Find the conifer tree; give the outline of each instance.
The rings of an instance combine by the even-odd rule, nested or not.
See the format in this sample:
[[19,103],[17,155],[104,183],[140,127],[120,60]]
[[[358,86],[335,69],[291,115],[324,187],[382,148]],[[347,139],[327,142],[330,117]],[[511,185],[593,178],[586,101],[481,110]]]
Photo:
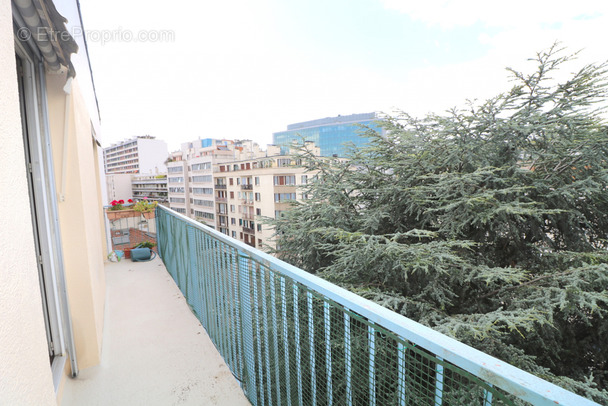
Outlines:
[[535,57],[536,67],[530,75],[509,69],[515,83],[511,90],[480,104],[468,103],[465,108],[417,119],[403,113],[383,120],[384,134],[365,127],[361,134],[372,139],[368,147],[351,151],[348,161],[317,158],[303,152],[307,168],[320,175],[301,190],[309,196],[272,223],[276,226],[279,257],[454,338],[594,400],[608,404],[608,126],[602,118],[601,104],[607,101],[607,64],[585,66],[564,81],[556,81],[553,76],[567,68],[572,58],[556,45]]

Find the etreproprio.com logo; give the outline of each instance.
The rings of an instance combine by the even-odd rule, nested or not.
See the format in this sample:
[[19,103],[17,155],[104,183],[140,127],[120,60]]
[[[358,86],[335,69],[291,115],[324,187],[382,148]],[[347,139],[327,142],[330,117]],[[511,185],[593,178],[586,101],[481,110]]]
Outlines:
[[120,28],[109,30],[90,30],[84,31],[78,27],[75,27],[69,31],[51,31],[39,26],[33,31],[26,27],[21,27],[16,34],[18,39],[22,41],[28,41],[32,39],[39,41],[46,41],[50,40],[61,41],[68,41],[72,38],[84,37],[87,42],[97,42],[103,45],[113,42],[175,42],[175,31],[171,30],[140,30],[136,31]]

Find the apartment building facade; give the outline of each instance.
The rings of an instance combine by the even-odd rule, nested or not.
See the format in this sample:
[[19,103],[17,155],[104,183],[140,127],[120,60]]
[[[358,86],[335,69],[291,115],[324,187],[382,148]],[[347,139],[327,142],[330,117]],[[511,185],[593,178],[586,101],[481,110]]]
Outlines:
[[167,178],[167,174],[159,174],[155,175],[151,174],[140,174],[136,175],[131,175],[130,183],[133,199],[138,200],[149,199],[147,200],[156,201],[160,203],[164,203],[168,201]]
[[[261,152],[258,145],[251,141],[244,141],[222,140],[206,138],[183,143],[180,150],[172,153],[167,164],[167,177],[168,197],[170,208],[214,228],[216,227],[216,196],[213,178],[213,168],[215,164],[232,161],[246,157],[258,156]],[[226,198],[220,193],[219,200]]]
[[156,139],[152,136],[147,135],[145,136],[138,136],[131,139],[120,142],[104,149],[104,169],[106,174],[159,174],[166,173],[166,168],[165,163],[169,154],[166,141]]
[[[265,156],[252,159],[216,164],[214,168],[214,180],[216,204],[216,229],[229,236],[244,242],[250,246],[262,249],[266,246],[275,247],[273,228],[261,222],[262,218],[277,218],[296,201],[307,199],[300,187],[307,184],[315,174],[306,172],[299,159],[292,155],[281,155],[279,147],[270,145]],[[311,143],[309,146],[317,156],[320,150]]]

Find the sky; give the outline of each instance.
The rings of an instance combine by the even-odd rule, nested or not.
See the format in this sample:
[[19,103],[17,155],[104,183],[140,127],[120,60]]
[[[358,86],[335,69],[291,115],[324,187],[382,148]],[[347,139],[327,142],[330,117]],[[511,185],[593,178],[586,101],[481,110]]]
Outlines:
[[466,100],[484,100],[510,89],[512,85],[506,66],[529,73],[535,66],[529,59],[558,41],[571,53],[579,51],[578,58],[564,75],[586,63],[600,63],[608,60],[608,2],[603,0],[553,1],[421,0],[235,0],[229,1],[81,0],[82,15],[101,114],[103,147],[137,135],[152,135],[167,142],[170,150],[177,150],[181,143],[201,138],[253,139],[263,146],[272,142],[272,133],[284,130],[288,124],[332,116],[376,111],[388,113],[402,110],[416,117],[464,105]]

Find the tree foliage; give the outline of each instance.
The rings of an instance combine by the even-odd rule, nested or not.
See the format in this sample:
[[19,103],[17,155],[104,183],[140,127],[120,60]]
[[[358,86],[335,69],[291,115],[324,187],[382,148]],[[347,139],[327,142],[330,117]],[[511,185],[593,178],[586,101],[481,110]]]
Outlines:
[[369,147],[351,151],[348,161],[320,159],[304,153],[307,169],[320,173],[317,180],[303,187],[309,199],[296,204],[279,219],[273,220],[277,232],[279,257],[450,336],[594,400],[608,403],[608,147],[608,130],[600,108],[606,97],[606,65],[587,65],[561,82],[552,77],[568,66],[571,58],[556,46],[536,55],[534,72],[527,74],[510,69],[515,83],[511,90],[477,105],[469,101],[465,108],[417,119],[403,113],[383,120],[384,135],[368,128],[362,134],[372,140]]

